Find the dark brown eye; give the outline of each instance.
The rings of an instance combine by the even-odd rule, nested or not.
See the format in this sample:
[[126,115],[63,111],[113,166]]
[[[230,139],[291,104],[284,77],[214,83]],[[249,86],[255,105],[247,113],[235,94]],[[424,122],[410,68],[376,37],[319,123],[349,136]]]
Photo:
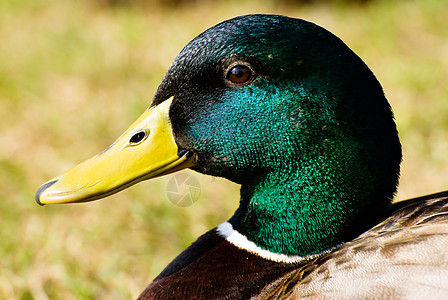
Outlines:
[[242,65],[236,65],[229,70],[225,78],[235,84],[242,84],[247,82],[251,80],[252,78],[252,71],[248,66]]

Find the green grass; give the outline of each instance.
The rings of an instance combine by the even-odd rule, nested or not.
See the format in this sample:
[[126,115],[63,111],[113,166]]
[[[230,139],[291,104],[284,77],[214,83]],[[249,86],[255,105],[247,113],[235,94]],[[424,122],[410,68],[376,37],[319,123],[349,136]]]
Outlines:
[[133,299],[171,259],[203,232],[226,220],[238,205],[238,186],[223,180],[195,174],[201,183],[202,193],[198,202],[187,208],[177,207],[168,200],[165,191],[169,176],[146,182],[102,201],[84,204],[38,207],[34,201],[34,193],[40,184],[107,147],[148,106],[160,80],[175,56],[188,41],[207,28],[227,18],[248,13],[278,13],[308,19],[325,27],[340,37],[361,56],[379,78],[394,109],[404,149],[404,158],[398,200],[448,189],[448,29],[446,17],[446,1],[371,1],[365,5],[345,4],[341,1],[327,1],[323,4],[298,5],[293,2],[259,1],[194,1],[184,4],[159,6],[157,0],[145,5],[108,5],[103,1],[86,1],[14,0],[0,2],[0,167],[0,257],[0,299]]

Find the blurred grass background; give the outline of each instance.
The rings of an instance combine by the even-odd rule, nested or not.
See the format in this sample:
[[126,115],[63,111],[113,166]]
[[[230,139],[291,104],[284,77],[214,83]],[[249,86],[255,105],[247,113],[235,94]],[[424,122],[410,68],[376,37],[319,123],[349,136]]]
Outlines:
[[165,192],[169,176],[141,184],[104,200],[85,204],[39,207],[34,201],[34,192],[42,183],[103,149],[116,139],[147,107],[165,71],[181,48],[203,30],[225,19],[248,13],[276,13],[307,19],[327,28],[345,41],[373,69],[394,109],[404,151],[401,181],[397,200],[448,189],[448,40],[447,1],[434,0],[422,1],[277,1],[271,0],[205,1],[106,1],[5,0],[0,2],[0,109],[0,299],[134,299],[171,259],[202,233],[229,218],[238,204],[238,186],[224,180],[194,174],[201,182],[202,189],[199,201],[187,208],[174,206],[167,198]]

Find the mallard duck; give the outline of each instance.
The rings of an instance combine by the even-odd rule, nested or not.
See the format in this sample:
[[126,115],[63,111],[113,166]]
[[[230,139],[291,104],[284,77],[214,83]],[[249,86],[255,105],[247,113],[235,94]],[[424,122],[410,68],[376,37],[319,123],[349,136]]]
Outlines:
[[164,77],[149,108],[119,139],[103,152],[44,184],[36,193],[36,200],[40,205],[48,204],[91,201],[108,196],[141,181],[187,168],[206,174],[224,177],[241,185],[240,205],[231,218],[203,235],[169,264],[141,294],[140,299],[293,299],[302,297],[331,298],[400,298],[447,297],[448,290],[448,192],[391,204],[397,185],[402,154],[393,114],[379,82],[361,59],[333,34],[310,22],[278,15],[246,15],[222,22],[196,37],[178,55]]

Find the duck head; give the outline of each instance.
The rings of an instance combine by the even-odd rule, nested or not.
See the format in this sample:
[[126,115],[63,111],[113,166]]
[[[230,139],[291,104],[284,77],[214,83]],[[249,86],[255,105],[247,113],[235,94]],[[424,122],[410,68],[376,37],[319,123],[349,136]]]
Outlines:
[[391,110],[379,83],[366,65],[341,40],[321,27],[303,20],[273,15],[249,15],[228,20],[209,29],[190,42],[176,58],[161,83],[148,110],[110,147],[98,155],[43,185],[36,194],[38,204],[81,202],[102,198],[140,181],[189,167],[201,173],[224,177],[241,184],[241,205],[229,221],[235,229],[262,248],[287,255],[306,255],[325,250],[354,237],[380,218],[390,202],[396,189],[401,158],[401,148]]

